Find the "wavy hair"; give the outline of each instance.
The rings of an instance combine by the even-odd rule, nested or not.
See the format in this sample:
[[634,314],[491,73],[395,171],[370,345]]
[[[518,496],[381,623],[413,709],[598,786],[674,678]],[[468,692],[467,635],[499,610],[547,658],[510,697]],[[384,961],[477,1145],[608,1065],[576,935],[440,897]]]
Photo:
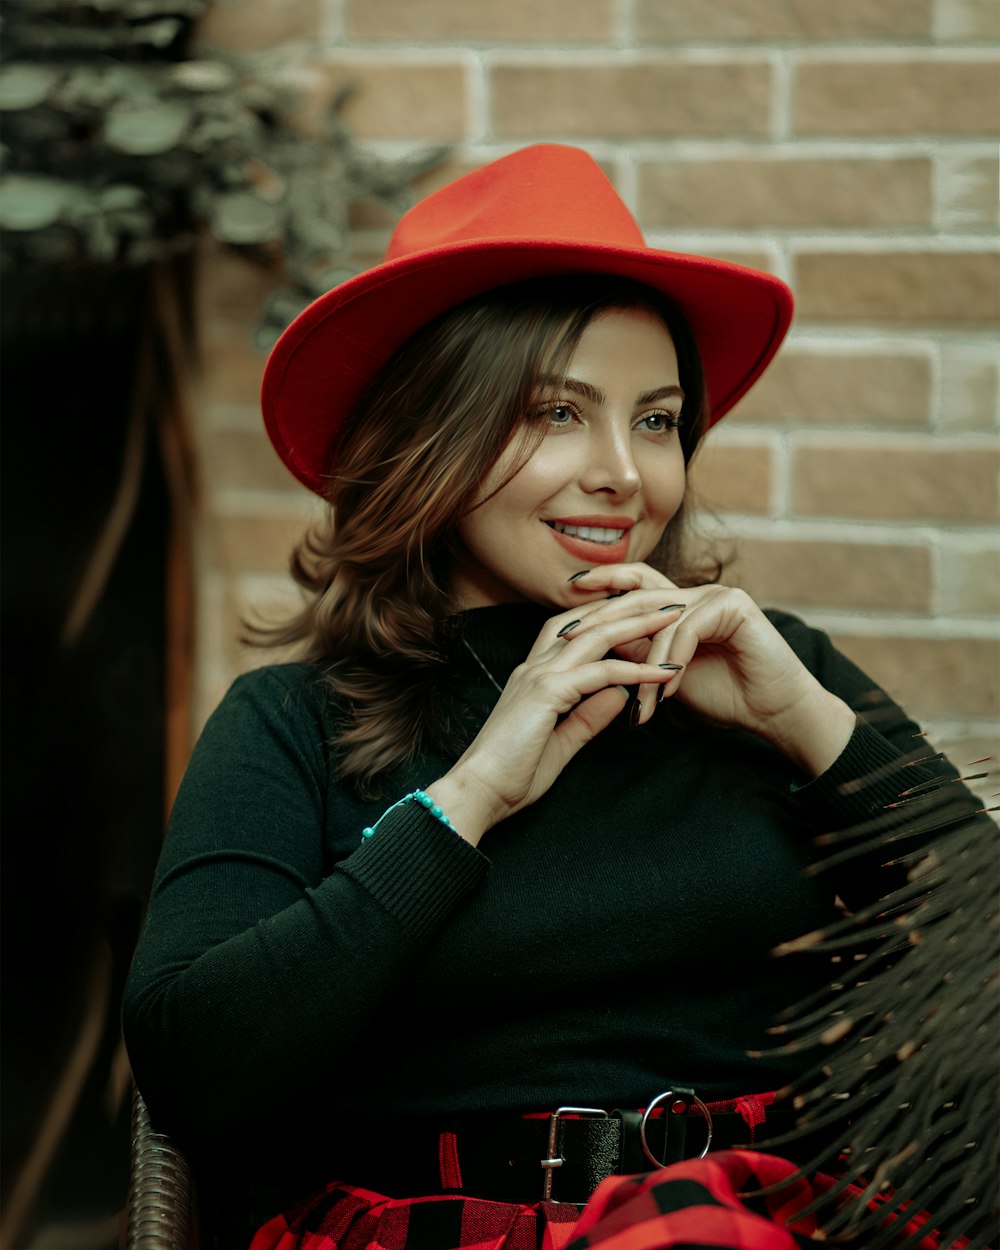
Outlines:
[[[481,501],[482,484],[511,439],[523,435],[521,453],[499,491],[531,455],[543,433],[527,419],[539,380],[564,371],[587,324],[610,309],[645,308],[660,316],[674,340],[685,399],[680,439],[686,463],[694,455],[705,426],[706,400],[701,362],[687,322],[670,300],[635,282],[599,274],[529,280],[497,289],[450,310],[419,331],[396,352],[356,404],[337,442],[326,518],[311,529],[292,554],[291,575],[310,594],[306,606],[287,623],[254,630],[254,641],[267,645],[304,643],[306,659],[324,664],[328,686],[351,711],[335,741],[340,775],[365,796],[378,794],[379,777],[429,747],[448,753],[460,748],[438,706],[437,690],[456,636],[455,604],[448,585],[459,520]],[[651,560],[682,586],[717,579],[722,566],[690,566],[684,554],[685,518],[682,503]]]

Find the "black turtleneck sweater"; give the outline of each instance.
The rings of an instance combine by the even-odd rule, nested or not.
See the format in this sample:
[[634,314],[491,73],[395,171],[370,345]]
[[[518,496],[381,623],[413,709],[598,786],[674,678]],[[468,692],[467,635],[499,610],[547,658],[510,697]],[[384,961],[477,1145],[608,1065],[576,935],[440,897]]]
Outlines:
[[[845,752],[821,778],[810,781],[757,736],[658,713],[640,729],[618,720],[577,755],[542,800],[490,830],[475,849],[413,802],[397,808],[363,844],[360,833],[396,798],[443,775],[453,761],[426,755],[388,780],[389,799],[364,803],[338,779],[330,747],[339,714],[318,667],[300,664],[263,668],[238,679],[206,725],[177,800],[124,1004],[125,1033],[135,1075],[156,1120],[207,1166],[227,1157],[251,1187],[267,1176],[282,1196],[336,1173],[350,1153],[341,1128],[356,1114],[425,1117],[570,1104],[641,1107],[672,1082],[690,1085],[706,1100],[778,1088],[803,1068],[803,1056],[750,1058],[747,1052],[776,1044],[766,1031],[778,1013],[829,977],[820,956],[772,957],[773,947],[832,920],[837,892],[851,904],[879,896],[892,883],[871,859],[854,865],[847,880],[828,872],[805,876],[817,833],[860,822],[945,764],[902,767],[918,729],[820,634],[785,615],[770,616],[819,681],[864,714]],[[465,613],[465,636],[501,686],[534,641],[547,613],[537,607],[508,606]],[[465,646],[457,646],[443,698],[453,718],[473,735],[498,695]]]

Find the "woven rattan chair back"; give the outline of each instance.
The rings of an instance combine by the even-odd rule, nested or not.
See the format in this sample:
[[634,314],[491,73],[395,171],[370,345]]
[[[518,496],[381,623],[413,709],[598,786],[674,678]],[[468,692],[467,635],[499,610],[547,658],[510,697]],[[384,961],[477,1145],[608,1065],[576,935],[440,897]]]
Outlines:
[[146,1106],[138,1089],[134,1089],[132,1108],[131,1160],[125,1243],[125,1250],[197,1250],[199,1244],[191,1169],[185,1157],[169,1137],[154,1130]]

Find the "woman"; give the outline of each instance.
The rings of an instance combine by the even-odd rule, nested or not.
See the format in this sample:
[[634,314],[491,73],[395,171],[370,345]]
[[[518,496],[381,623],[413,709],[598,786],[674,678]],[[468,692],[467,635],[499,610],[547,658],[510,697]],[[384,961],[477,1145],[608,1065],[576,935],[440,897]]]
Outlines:
[[[828,969],[809,955],[770,960],[776,945],[832,922],[840,903],[866,904],[898,882],[882,851],[854,864],[849,875],[805,875],[817,833],[871,819],[910,785],[955,775],[945,764],[912,765],[915,726],[820,634],[754,603],[690,562],[683,543],[686,467],[704,430],[730,408],[767,366],[790,323],[790,293],[776,279],[721,262],[648,250],[628,212],[590,157],[575,149],[541,145],[492,163],[425,199],[397,227],[386,263],[323,296],[286,333],[269,361],[262,395],[269,432],[286,465],[330,503],[332,521],[299,550],[294,566],[311,599],[278,641],[303,641],[307,660],[240,678],[206,727],[179,795],[125,1004],[125,1032],[137,1080],[156,1119],[189,1149],[230,1245],[265,1247],[412,1247],[596,1244],[622,1220],[644,1229],[635,1245],[796,1246],[782,1216],[806,1203],[801,1189],[750,1211],[735,1193],[793,1173],[794,1163],[724,1149],[781,1136],[792,1117],[771,1095],[807,1070],[815,1055],[777,1054],[767,1031],[777,1014],[826,982]],[[802,1146],[803,1163],[832,1148],[836,1139]],[[617,1178],[673,1164],[635,1184]]]

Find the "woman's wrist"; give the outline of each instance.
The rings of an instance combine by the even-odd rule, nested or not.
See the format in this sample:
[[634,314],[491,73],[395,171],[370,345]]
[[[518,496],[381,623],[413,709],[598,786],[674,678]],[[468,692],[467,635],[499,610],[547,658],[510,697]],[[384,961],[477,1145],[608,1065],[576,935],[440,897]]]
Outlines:
[[842,753],[853,735],[857,721],[856,713],[840,698],[816,683],[816,688],[783,713],[771,719],[762,735],[810,777],[815,778],[827,771]]
[[477,846],[483,834],[501,818],[496,814],[496,801],[491,802],[484,788],[478,785],[459,765],[443,776],[426,787],[426,792],[448,817],[451,825],[457,834],[472,845]]

